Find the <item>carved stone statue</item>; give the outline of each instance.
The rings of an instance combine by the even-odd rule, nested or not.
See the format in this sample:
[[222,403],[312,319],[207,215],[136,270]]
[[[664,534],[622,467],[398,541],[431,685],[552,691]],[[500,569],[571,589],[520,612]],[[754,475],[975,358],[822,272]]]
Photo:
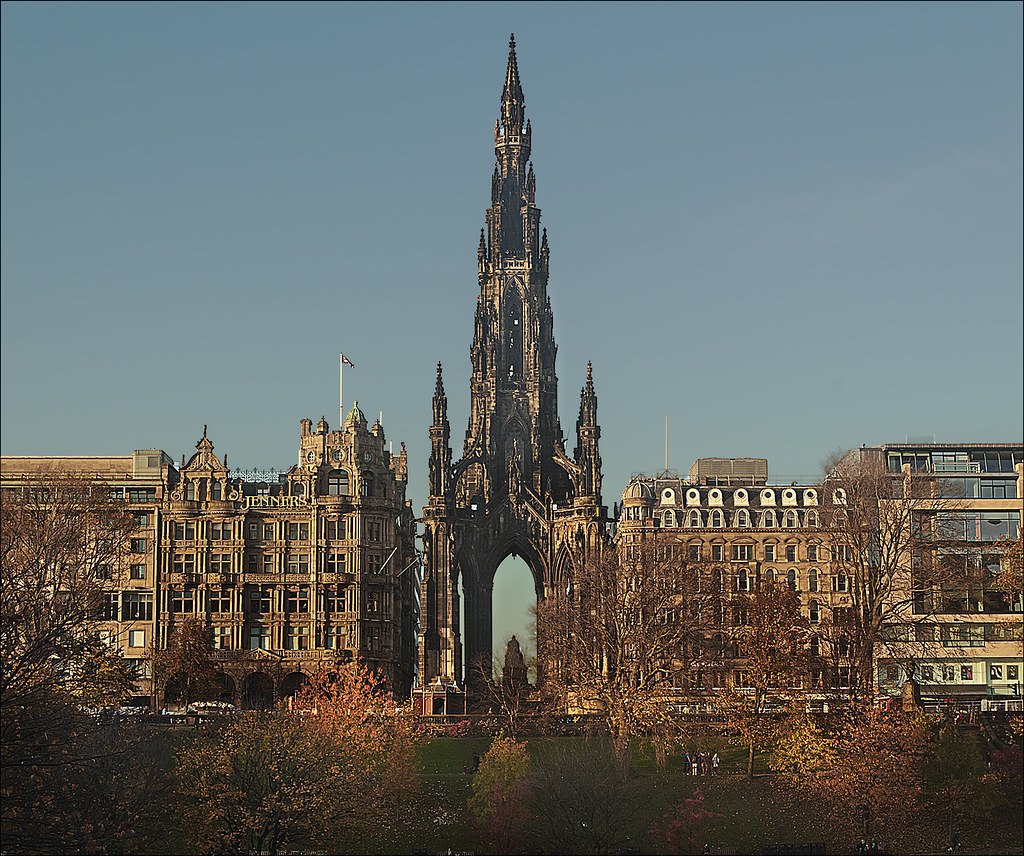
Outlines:
[[517,638],[514,634],[507,644],[502,675],[503,683],[523,687],[528,686],[528,676],[523,655]]
[[525,665],[520,645],[515,635],[513,635],[507,644],[506,649],[504,665],[505,669],[514,668],[523,668]]

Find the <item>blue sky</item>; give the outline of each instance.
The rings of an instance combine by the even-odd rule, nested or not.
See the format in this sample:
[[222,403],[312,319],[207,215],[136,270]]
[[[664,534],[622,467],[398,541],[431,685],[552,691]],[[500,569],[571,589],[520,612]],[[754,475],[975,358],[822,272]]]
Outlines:
[[444,361],[456,452],[466,423],[477,239],[489,195],[492,143],[510,30],[516,32],[544,225],[549,229],[562,424],[572,427],[587,360],[593,360],[599,398],[607,504],[616,501],[630,473],[664,467],[664,417],[670,417],[670,466],[685,471],[696,456],[764,455],[781,481],[813,477],[830,449],[906,438],[1008,440],[1022,437],[1022,13],[1020,4],[143,4],[4,4],[2,8],[2,312],[0,316],[0,448],[4,454],[127,454],[134,448],[161,447],[179,459],[209,423],[211,439],[236,467],[286,467],[296,460],[300,417],[337,419],[337,352],[343,349],[358,365],[346,373],[346,393],[410,448],[412,500],[424,502],[433,364]]

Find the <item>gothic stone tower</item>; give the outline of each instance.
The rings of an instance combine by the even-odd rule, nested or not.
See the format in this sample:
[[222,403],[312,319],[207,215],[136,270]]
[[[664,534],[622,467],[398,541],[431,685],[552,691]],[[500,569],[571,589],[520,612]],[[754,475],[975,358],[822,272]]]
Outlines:
[[[532,570],[537,598],[563,598],[574,567],[604,544],[606,512],[602,505],[597,402],[589,363],[581,396],[574,457],[567,456],[558,415],[552,311],[548,294],[549,246],[535,201],[536,179],[530,159],[532,126],[526,118],[513,37],[495,133],[496,162],[491,181],[491,201],[478,249],[478,294],[472,348],[471,408],[462,459],[453,463],[442,371],[438,364],[431,429],[430,498],[424,509],[425,567],[422,584],[422,627],[419,658],[420,684],[438,679],[462,681],[464,666],[471,682],[474,663],[491,661],[493,575],[502,561],[510,555],[521,556]],[[465,629],[460,628],[459,579],[465,596]]]

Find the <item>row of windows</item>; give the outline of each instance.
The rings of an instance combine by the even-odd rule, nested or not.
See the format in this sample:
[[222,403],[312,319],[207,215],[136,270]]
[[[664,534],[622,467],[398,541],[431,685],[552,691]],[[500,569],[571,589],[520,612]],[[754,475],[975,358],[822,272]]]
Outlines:
[[[353,586],[325,586],[320,591],[324,611],[332,614],[346,612],[354,614],[357,610],[357,589]],[[274,602],[276,589],[271,586],[254,586],[245,588],[243,600],[245,610],[252,614],[269,614],[275,611]],[[364,589],[362,595],[362,612],[366,614],[390,616],[392,605],[392,592],[388,590]],[[283,611],[287,614],[308,614],[310,610],[310,588],[303,586],[283,590]],[[234,612],[235,588],[215,588],[207,590],[207,602],[210,613],[221,614]],[[196,589],[189,587],[171,589],[169,604],[171,613],[195,613],[197,598]]]
[[[753,528],[752,521],[756,518],[746,509],[740,509],[730,512],[720,509],[712,509],[706,512],[696,509],[691,509],[685,512],[666,510],[660,512],[660,524],[665,528]],[[786,528],[818,528],[820,524],[818,513],[813,510],[802,512],[792,509],[785,510],[780,514],[772,508],[756,513],[757,528],[769,529]],[[625,509],[629,511],[639,509]]]
[[[754,544],[728,544],[710,544],[710,557],[712,561],[726,561],[728,547],[728,558],[734,561],[754,561],[759,558],[767,562],[781,561],[794,562],[798,561],[798,544],[786,544],[780,545],[772,543],[763,544],[760,558],[757,554]],[[687,545],[687,558],[692,561],[699,561],[705,557],[706,546],[699,542],[692,542]],[[812,562],[820,561],[825,552],[818,544],[805,545],[805,559]],[[836,549],[837,558],[844,556],[846,552]]]
[[[951,663],[942,665],[925,664],[920,666],[919,674],[921,683],[935,683],[974,682],[976,673],[975,664],[956,664]],[[988,665],[988,681],[1001,681],[1016,682],[1020,680],[1021,668],[1019,664],[1001,664],[993,663]],[[887,664],[885,668],[885,680],[890,683],[899,682],[903,673],[899,666],[894,664]]]
[[[289,521],[273,522],[249,520],[245,525],[244,531],[248,540],[259,540],[274,541],[282,539],[292,541],[309,541],[311,532],[311,523]],[[328,519],[323,521],[322,534],[328,540],[341,540],[359,538],[359,518],[347,517],[340,520]],[[172,535],[175,541],[190,541],[205,540],[202,523],[194,521],[176,521],[168,523],[168,534]],[[363,518],[362,523],[362,537],[371,542],[381,542],[389,537],[388,521]],[[219,521],[209,521],[209,541],[233,540],[237,528],[232,520]]]

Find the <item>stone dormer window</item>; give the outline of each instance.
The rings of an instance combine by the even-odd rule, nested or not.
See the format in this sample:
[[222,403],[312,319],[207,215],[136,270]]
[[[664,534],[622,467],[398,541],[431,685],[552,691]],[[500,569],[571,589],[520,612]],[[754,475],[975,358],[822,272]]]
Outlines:
[[349,474],[344,470],[337,469],[329,472],[327,478],[327,494],[331,496],[345,496],[349,495]]

